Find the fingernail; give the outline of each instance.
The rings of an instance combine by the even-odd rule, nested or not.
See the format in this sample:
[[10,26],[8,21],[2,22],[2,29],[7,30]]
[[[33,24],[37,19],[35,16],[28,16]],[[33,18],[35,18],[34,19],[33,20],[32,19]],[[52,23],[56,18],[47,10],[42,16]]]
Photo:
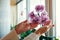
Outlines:
[[52,26],[54,26],[53,24]]

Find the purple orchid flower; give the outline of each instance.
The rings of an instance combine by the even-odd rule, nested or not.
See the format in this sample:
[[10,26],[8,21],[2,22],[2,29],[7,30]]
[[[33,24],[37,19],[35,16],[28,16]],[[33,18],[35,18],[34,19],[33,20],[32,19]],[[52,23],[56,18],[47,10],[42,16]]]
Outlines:
[[49,17],[46,11],[45,11],[41,13],[42,20],[49,20]]
[[[42,5],[37,5],[36,8],[35,8],[38,14],[34,14],[34,11],[32,11],[29,15],[31,23],[36,23],[36,22],[43,25],[48,21],[50,21],[49,18],[48,14],[47,13],[44,9],[44,6]],[[39,15],[39,10],[41,13],[41,15]],[[44,11],[43,12],[43,10],[44,10]]]
[[48,15],[46,11],[45,11],[41,13],[41,16],[42,22],[41,22],[44,26],[44,23],[50,20]]
[[34,12],[32,11],[29,15],[30,18],[34,18],[35,16]]
[[38,21],[39,19],[36,14],[35,15],[33,11],[29,14],[30,20],[30,22],[34,23]]
[[34,23],[36,22],[40,24],[44,24],[45,22],[49,20],[49,18],[47,14],[48,13],[43,12],[42,11],[41,16],[39,16],[35,14],[32,12],[30,14],[31,22]]
[[38,16],[36,16],[32,19],[31,20],[34,24],[35,22],[40,24],[41,22],[41,18]]
[[41,13],[44,9],[44,6],[42,5],[37,5],[35,8],[37,12],[41,11]]

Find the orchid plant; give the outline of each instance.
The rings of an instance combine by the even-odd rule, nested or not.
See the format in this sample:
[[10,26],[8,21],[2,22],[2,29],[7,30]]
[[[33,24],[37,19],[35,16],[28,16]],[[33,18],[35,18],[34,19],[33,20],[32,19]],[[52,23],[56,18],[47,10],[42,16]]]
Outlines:
[[[28,19],[29,23],[35,23],[42,24],[43,27],[43,25],[47,25],[51,22],[50,21],[47,11],[46,11],[44,6],[42,5],[37,5],[35,8],[35,10],[37,14],[36,15],[34,11],[30,12],[28,16],[30,19],[29,21]],[[20,35],[21,36],[21,40],[22,39],[27,36],[31,33],[32,33],[31,30],[27,30],[29,31],[25,32]],[[47,23],[46,24],[46,22],[47,22]]]
[[[29,15],[30,21],[31,23],[35,23],[36,22],[40,24],[45,25],[49,24],[50,21],[47,11],[46,11],[44,6],[42,5],[37,5],[35,8],[35,9],[37,13],[36,15],[33,10],[31,13],[30,11]],[[44,23],[49,22],[46,24]]]

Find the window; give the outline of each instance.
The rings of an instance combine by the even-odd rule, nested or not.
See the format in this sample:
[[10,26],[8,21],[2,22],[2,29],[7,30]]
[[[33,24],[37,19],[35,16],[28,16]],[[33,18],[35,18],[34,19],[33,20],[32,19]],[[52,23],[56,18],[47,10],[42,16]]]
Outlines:
[[41,4],[45,6],[45,0],[30,0],[30,11],[33,11],[34,10],[36,5],[40,5]]
[[21,2],[17,4],[17,23],[19,23],[23,21],[24,20],[25,20],[29,18],[27,17],[29,12],[35,9],[34,7],[39,4],[41,4],[45,5],[45,0],[39,0],[41,1],[37,0],[22,0]]
[[21,1],[18,5],[17,3],[17,23],[19,23],[25,20],[26,20],[26,0]]

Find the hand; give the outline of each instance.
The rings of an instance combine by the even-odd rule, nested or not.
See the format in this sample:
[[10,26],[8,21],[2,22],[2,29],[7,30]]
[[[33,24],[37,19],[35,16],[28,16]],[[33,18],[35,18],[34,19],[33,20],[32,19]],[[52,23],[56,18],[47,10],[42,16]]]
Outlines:
[[49,25],[45,25],[37,30],[35,33],[40,35],[47,32],[48,31],[54,26],[52,23],[52,21],[50,21]]
[[48,32],[46,31],[54,26],[50,20],[50,23],[49,24],[45,23],[48,25],[45,25],[39,29],[34,33],[32,33],[23,39],[26,40],[37,40],[37,37],[38,39],[41,35],[42,34],[46,32]]
[[31,29],[35,29],[33,28],[37,27],[38,23],[28,23],[28,21],[26,20],[22,22],[17,25],[15,31],[16,29],[17,34],[19,34]]

